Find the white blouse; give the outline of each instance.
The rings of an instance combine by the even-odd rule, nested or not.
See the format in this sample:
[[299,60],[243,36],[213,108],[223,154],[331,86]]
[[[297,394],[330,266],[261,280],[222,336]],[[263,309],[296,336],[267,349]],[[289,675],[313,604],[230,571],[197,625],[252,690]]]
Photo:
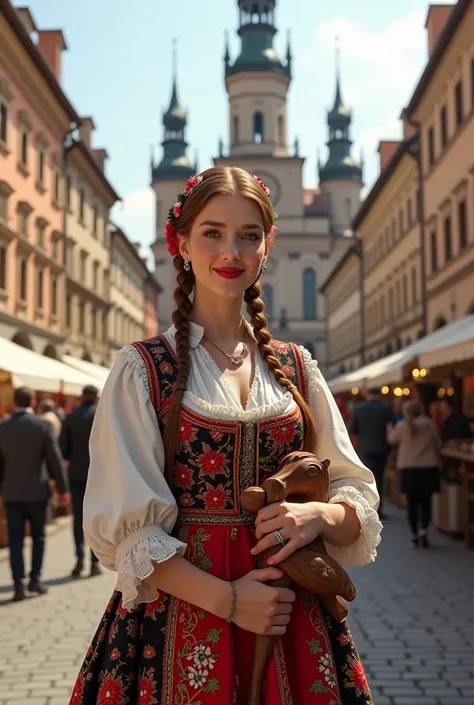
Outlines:
[[[167,560],[177,553],[184,555],[186,545],[170,535],[178,515],[177,505],[163,474],[165,459],[163,441],[150,395],[148,375],[141,355],[132,345],[121,348],[105,385],[96,414],[90,440],[90,465],[84,504],[84,530],[87,542],[105,567],[118,572],[117,589],[121,591],[124,608],[131,609],[141,603],[156,600],[156,590],[144,581],[154,571],[154,564]],[[307,373],[310,403],[317,429],[316,455],[332,460],[329,469],[331,480],[330,502],[344,502],[356,509],[362,532],[351,547],[326,546],[329,554],[348,568],[375,560],[382,527],[376,511],[379,499],[373,475],[362,463],[355,452],[335,401],[310,353],[302,348]],[[250,421],[282,415],[295,407],[293,396],[278,384],[256,351],[254,361],[254,377],[246,407],[242,406],[209,353],[200,343],[204,332],[200,326],[190,324],[191,365],[187,391],[184,400],[186,406],[206,417]],[[174,327],[164,334],[174,349]]]

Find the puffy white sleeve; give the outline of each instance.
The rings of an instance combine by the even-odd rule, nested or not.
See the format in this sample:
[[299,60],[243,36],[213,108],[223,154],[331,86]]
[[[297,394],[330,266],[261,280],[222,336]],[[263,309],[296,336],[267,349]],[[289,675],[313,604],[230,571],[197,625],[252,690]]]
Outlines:
[[303,353],[308,381],[309,404],[313,413],[317,431],[317,444],[315,454],[322,459],[328,458],[331,462],[329,469],[331,481],[330,503],[346,503],[355,509],[361,526],[360,534],[355,543],[347,547],[337,546],[327,543],[326,548],[329,554],[336,560],[347,567],[367,564],[375,560],[377,553],[377,547],[381,539],[382,526],[377,513],[379,502],[379,496],[373,474],[360,460],[354,449],[344,422],[333,396],[319,369],[318,365],[305,348],[301,348]]
[[90,464],[84,503],[84,532],[88,544],[105,567],[118,572],[117,589],[122,592],[123,607],[132,609],[142,602],[150,602],[157,598],[157,591],[144,581],[153,572],[155,563],[163,562],[177,553],[183,555],[187,545],[170,535],[177,517],[177,505],[163,474],[164,462],[164,447],[155,411],[149,395],[148,376],[139,352],[133,346],[126,346],[119,353],[107,380],[97,408],[90,439]]

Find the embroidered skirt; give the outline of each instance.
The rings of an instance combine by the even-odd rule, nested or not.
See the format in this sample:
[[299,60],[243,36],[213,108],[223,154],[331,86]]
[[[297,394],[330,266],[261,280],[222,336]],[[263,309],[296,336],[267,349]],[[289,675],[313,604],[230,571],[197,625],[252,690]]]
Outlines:
[[[251,678],[255,636],[188,603],[160,592],[155,601],[131,611],[123,610],[120,592],[114,592],[89,648],[68,705],[248,705],[248,690]],[[298,591],[287,633],[276,641],[267,673],[263,701],[265,705],[373,705],[364,671],[346,621],[340,625],[323,612],[317,599],[302,591]],[[188,544],[186,556],[196,566],[226,580],[235,580],[255,568],[250,551],[255,542],[249,525],[194,525],[180,526],[177,536]]]

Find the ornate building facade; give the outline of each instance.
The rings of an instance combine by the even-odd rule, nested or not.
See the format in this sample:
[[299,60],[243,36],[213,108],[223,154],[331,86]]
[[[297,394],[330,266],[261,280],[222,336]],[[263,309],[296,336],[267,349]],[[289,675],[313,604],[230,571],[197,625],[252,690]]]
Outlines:
[[[327,115],[329,137],[327,162],[319,165],[319,188],[303,189],[303,167],[305,160],[300,154],[298,140],[290,148],[287,131],[287,93],[293,77],[291,48],[289,44],[284,62],[274,48],[276,0],[261,0],[251,3],[238,0],[240,52],[233,62],[227,47],[224,60],[225,83],[229,101],[228,148],[221,144],[213,164],[239,166],[261,177],[270,189],[275,208],[280,217],[278,224],[278,245],[271,253],[268,264],[269,273],[264,282],[264,295],[274,337],[306,345],[324,366],[326,358],[326,317],[324,297],[319,293],[319,287],[349,246],[343,235],[359,205],[363,169],[352,159],[350,135],[351,113],[343,103],[339,71],[337,77],[334,105]],[[156,237],[153,247],[157,277],[163,289],[160,301],[161,327],[169,325],[173,308],[174,274],[167,251],[164,230],[166,211],[178,192],[195,170],[187,158],[185,132],[188,118],[179,104],[175,71],[170,105],[163,117],[164,132],[163,157],[159,163],[152,162],[152,186],[156,195]]]

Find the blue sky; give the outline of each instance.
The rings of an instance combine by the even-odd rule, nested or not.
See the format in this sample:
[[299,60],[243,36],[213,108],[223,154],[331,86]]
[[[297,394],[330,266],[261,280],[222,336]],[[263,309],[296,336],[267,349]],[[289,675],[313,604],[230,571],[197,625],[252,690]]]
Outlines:
[[[239,48],[237,0],[183,0],[179,4],[160,0],[85,0],[30,0],[29,5],[39,29],[63,28],[68,46],[63,63],[63,88],[81,115],[92,115],[97,127],[92,146],[107,148],[110,156],[106,174],[124,199],[112,215],[125,228],[131,240],[142,242],[144,255],[154,236],[152,192],[149,188],[149,156],[152,143],[159,156],[162,136],[161,115],[170,98],[172,39],[178,37],[179,96],[188,113],[189,156],[198,150],[200,169],[210,166],[220,137],[228,141],[227,101],[223,73],[224,31],[229,30],[233,58]],[[424,26],[427,4],[422,0],[399,0],[398,4],[340,0],[336,3],[307,0],[278,0],[276,46],[283,55],[286,48],[286,31],[291,28],[294,59],[294,76],[289,95],[289,143],[299,136],[301,154],[307,156],[303,180],[308,187],[316,184],[316,154],[319,147],[324,157],[327,135],[326,110],[334,98],[335,70],[335,36],[339,36],[344,98],[353,110],[354,155],[365,149],[365,181],[369,188],[378,175],[377,141],[401,136],[398,118],[426,62],[427,52]]]

